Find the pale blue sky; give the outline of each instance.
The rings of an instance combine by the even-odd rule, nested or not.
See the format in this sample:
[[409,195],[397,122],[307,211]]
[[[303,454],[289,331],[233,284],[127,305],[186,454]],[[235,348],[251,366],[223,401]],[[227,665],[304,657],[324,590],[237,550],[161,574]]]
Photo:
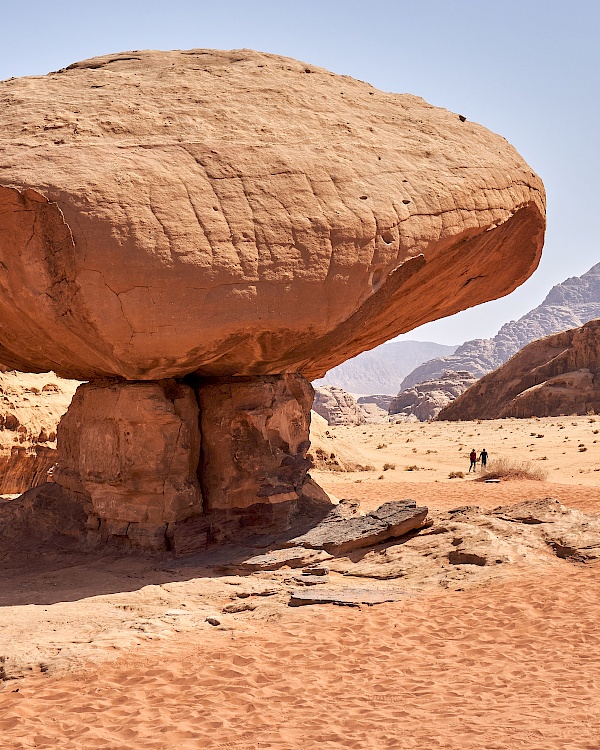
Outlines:
[[437,105],[459,112],[508,138],[541,176],[548,192],[548,230],[543,260],[531,280],[507,298],[423,327],[405,337],[451,343],[493,335],[504,322],[518,317],[541,301],[551,286],[569,276],[579,275],[600,260],[598,196],[600,108],[600,2],[596,0],[417,0],[277,0],[174,0],[158,2],[151,0],[53,0],[0,0],[2,43],[0,50],[0,78],[42,74],[91,56],[124,50],[152,48],[163,49],[202,47],[225,49],[247,47],[290,56],[368,81],[387,91],[414,93]]

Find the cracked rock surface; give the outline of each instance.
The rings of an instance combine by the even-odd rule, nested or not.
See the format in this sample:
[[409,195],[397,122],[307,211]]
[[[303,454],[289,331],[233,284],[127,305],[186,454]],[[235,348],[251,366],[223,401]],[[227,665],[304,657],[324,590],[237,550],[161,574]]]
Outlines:
[[56,371],[60,376],[86,380],[108,376],[137,380],[179,377],[194,372],[202,376],[265,375],[297,372],[312,380],[351,356],[424,323],[512,291],[532,273],[540,257],[544,226],[544,190],[541,182],[505,139],[415,96],[384,93],[365,83],[287,58],[250,51],[193,50],[169,52],[130,52],[89,59],[48,75],[0,81],[0,362],[23,371]]

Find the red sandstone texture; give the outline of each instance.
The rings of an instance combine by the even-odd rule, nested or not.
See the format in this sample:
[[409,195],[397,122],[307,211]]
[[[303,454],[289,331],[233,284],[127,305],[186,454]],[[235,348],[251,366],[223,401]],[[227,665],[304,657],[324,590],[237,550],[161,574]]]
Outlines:
[[554,416],[600,412],[600,320],[593,320],[580,327],[546,337],[530,343],[498,369],[484,377],[439,413],[439,420],[453,420],[491,419],[510,417]]
[[544,228],[543,184],[505,139],[417,97],[382,92],[365,83],[290,59],[251,51],[194,50],[182,52],[131,52],[95,58],[47,75],[0,82],[0,235],[1,239],[0,362],[25,371],[55,370],[60,375],[85,380],[103,376],[154,379],[187,375],[255,375],[297,372],[311,379],[352,356],[415,326],[510,292],[530,275],[539,260]]
[[[55,370],[61,376],[86,380],[58,431],[59,466],[55,480],[91,508],[90,533],[138,535],[160,546],[161,528],[207,510],[323,498],[307,479],[311,380],[349,358],[413,327],[512,291],[532,273],[540,258],[545,220],[543,183],[504,139],[454,113],[433,107],[416,96],[383,93],[371,85],[287,58],[248,51],[191,50],[170,52],[130,52],[89,59],[48,75],[0,82],[0,363],[25,371]],[[153,459],[129,443],[148,430]],[[189,426],[200,404],[200,435]]]

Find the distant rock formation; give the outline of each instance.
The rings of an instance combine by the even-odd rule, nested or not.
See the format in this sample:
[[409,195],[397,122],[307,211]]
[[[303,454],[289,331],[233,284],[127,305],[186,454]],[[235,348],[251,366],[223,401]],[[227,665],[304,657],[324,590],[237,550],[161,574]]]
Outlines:
[[441,410],[453,401],[477,381],[476,377],[467,371],[445,371],[439,377],[411,387],[399,393],[390,403],[389,412],[390,416],[395,416],[395,421],[424,421],[435,419]]
[[491,419],[506,417],[556,416],[573,414],[600,413],[600,320],[593,320],[580,327],[539,339],[526,346],[501,367],[481,379],[437,415],[439,420],[458,420]]
[[369,351],[364,352],[331,369],[324,377],[313,382],[314,387],[334,385],[356,394],[384,394],[392,396],[396,395],[404,378],[416,367],[432,358],[452,354],[457,347],[430,342],[410,341],[395,341],[383,344]]
[[453,354],[433,359],[419,366],[406,376],[401,387],[405,389],[436,377],[445,370],[464,370],[480,377],[500,366],[524,346],[533,340],[575,327],[600,317],[600,262],[580,277],[573,277],[553,287],[541,304],[518,320],[505,324],[493,339],[477,339],[468,341],[457,348]]
[[359,397],[357,402],[365,414],[367,423],[371,423],[388,422],[389,407],[393,397],[386,394],[377,394],[375,395]]
[[342,389],[334,386],[316,387],[314,400],[312,408],[314,412],[322,416],[330,426],[339,425],[358,425],[366,423],[366,414],[353,397]]

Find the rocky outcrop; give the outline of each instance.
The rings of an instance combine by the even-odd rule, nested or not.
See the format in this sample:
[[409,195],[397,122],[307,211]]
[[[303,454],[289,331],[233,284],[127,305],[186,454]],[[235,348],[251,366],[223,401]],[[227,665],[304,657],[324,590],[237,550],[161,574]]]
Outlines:
[[366,417],[365,413],[351,395],[339,387],[333,386],[323,386],[315,389],[315,396],[313,406],[313,410],[324,418],[330,426],[341,425],[358,425],[366,423]]
[[391,401],[389,408],[389,414],[394,416],[394,421],[427,421],[436,418],[440,411],[463,393],[476,382],[477,378],[468,372],[458,372],[446,371],[438,378],[416,385],[401,392]]
[[393,397],[398,393],[402,381],[410,372],[421,364],[433,358],[452,354],[457,347],[430,342],[410,341],[403,340],[384,343],[370,351],[364,352],[331,369],[324,377],[313,382],[314,388],[333,385],[355,394],[385,394]]
[[56,433],[59,420],[68,407],[78,383],[61,379],[50,373],[40,375],[19,373],[11,371],[0,373],[0,494],[18,494],[47,481],[48,472],[56,462]]
[[201,415],[202,447],[199,473],[208,509],[244,508],[255,503],[277,503],[296,500],[303,494],[311,462],[307,457],[309,446],[310,411],[313,398],[313,389],[305,379],[295,374],[244,380],[236,379],[220,379],[215,382],[201,383],[197,389]]
[[438,419],[445,420],[492,419],[506,417],[554,416],[600,412],[600,320],[594,320],[580,327],[534,341],[525,347],[501,367],[480,380],[439,414]]
[[453,354],[433,359],[415,368],[402,382],[402,388],[406,389],[414,385],[437,377],[445,370],[465,370],[479,377],[499,367],[528,343],[539,338],[580,326],[593,319],[600,318],[600,262],[580,277],[572,277],[552,288],[543,303],[518,320],[505,324],[493,339],[477,339],[468,341],[457,348]]
[[384,394],[377,394],[369,396],[358,397],[357,402],[365,414],[367,423],[376,423],[387,422],[388,418],[389,407],[392,400],[391,396]]
[[[119,53],[80,62],[46,76],[0,81],[3,106],[0,115],[0,362],[31,373],[54,369],[59,375],[89,381],[59,430],[57,481],[68,491],[90,497],[92,506],[104,514],[99,529],[115,520],[115,536],[140,530],[140,541],[159,539],[168,518],[201,510],[191,468],[199,456],[218,455],[214,467],[197,461],[207,509],[271,504],[310,489],[304,456],[310,402],[307,384],[341,362],[417,326],[512,291],[530,275],[539,261],[546,220],[542,182],[504,139],[450,112],[432,107],[417,97],[383,93],[366,84],[291,59],[248,51],[191,51]],[[202,420],[199,442],[187,419],[198,406],[210,413],[213,390],[228,382],[231,404],[221,400],[223,422]],[[149,426],[155,458],[127,445],[127,431],[141,435],[140,420],[152,420],[158,410],[160,429]],[[91,449],[83,443],[88,414],[94,426],[98,474],[87,457]],[[265,467],[253,480],[246,477],[249,465]],[[274,377],[284,390],[271,404]],[[118,446],[114,465],[108,462],[108,446]],[[168,379],[186,396],[172,397]],[[221,476],[230,492],[220,490]],[[107,397],[105,416],[99,405]]]
[[79,386],[68,411],[59,424],[60,460],[52,478],[71,494],[81,499],[88,514],[88,527],[93,533],[125,537],[144,546],[163,548],[168,525],[202,511],[202,499],[197,473],[200,450],[200,435],[198,405],[192,388],[172,380],[159,382],[120,383],[97,381]]

